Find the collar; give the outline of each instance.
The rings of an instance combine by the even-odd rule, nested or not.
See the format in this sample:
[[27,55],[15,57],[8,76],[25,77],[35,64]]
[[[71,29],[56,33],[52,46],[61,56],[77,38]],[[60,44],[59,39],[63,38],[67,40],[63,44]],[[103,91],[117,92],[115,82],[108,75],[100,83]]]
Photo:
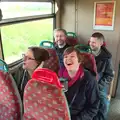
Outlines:
[[101,48],[100,50],[92,51],[92,53],[94,56],[98,56],[101,52]]
[[58,45],[59,48],[65,48],[63,47],[67,44],[66,43],[65,41],[63,45]]
[[77,80],[81,80],[81,79],[84,75],[84,71],[82,66],[80,64],[80,66],[77,72],[76,71],[76,75],[72,78],[70,77],[66,69],[63,71],[62,77],[69,79],[68,80],[68,87],[71,87]]

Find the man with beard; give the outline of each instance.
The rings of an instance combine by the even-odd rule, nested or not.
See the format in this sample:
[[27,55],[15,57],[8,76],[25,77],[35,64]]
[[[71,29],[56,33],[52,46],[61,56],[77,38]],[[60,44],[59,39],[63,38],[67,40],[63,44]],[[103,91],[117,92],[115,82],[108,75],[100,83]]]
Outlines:
[[60,69],[64,67],[63,58],[63,53],[66,48],[69,47],[69,46],[66,41],[67,41],[67,34],[66,30],[59,28],[57,29],[55,29],[54,32],[55,43],[55,47],[59,60]]
[[101,33],[97,32],[93,33],[90,39],[90,40],[89,44],[92,50],[92,52],[95,57],[97,67],[98,77],[98,82],[100,93],[100,105],[98,114],[95,118],[95,120],[105,120],[107,119],[107,115],[109,107],[109,102],[107,98],[108,90],[109,87],[108,87],[113,79],[114,75],[113,69],[112,66],[112,56],[110,52],[103,46],[104,38],[104,37]]

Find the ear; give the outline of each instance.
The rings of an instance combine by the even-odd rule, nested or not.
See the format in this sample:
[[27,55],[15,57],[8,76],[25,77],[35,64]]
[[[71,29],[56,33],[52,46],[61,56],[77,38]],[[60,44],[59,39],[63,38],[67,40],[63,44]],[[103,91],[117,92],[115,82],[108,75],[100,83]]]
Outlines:
[[101,41],[100,44],[101,47],[103,45],[103,41]]

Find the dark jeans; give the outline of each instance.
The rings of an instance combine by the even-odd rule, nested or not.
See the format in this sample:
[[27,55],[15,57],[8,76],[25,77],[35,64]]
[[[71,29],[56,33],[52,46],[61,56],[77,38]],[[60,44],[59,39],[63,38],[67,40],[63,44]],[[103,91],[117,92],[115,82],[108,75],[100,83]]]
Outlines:
[[108,94],[107,89],[105,86],[104,88],[100,89],[100,103],[99,110],[97,114],[94,119],[95,120],[107,120],[107,117],[109,109],[110,102],[107,98],[107,92]]

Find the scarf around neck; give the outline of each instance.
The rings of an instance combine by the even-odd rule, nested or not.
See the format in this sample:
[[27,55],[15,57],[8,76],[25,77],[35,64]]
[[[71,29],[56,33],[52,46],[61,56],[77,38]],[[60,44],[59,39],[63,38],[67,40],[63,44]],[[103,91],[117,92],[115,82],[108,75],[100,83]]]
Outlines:
[[77,80],[81,80],[81,79],[84,75],[84,71],[82,66],[80,65],[79,69],[78,70],[73,78],[70,77],[67,70],[65,69],[67,68],[64,69],[62,73],[62,77],[69,79],[68,80],[68,87],[71,87]]

